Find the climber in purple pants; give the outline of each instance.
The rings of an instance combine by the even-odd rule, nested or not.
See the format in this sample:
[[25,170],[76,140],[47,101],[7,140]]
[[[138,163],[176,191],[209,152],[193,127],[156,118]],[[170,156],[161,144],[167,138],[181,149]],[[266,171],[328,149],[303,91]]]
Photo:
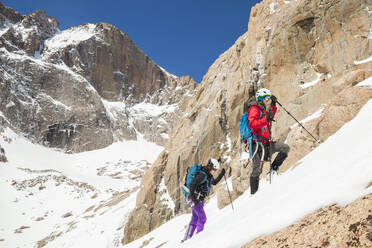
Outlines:
[[205,225],[207,218],[204,209],[204,203],[205,202],[201,201],[196,206],[192,207],[192,218],[190,223],[190,227],[189,238],[191,238],[196,230],[197,230],[196,234],[197,233],[201,232],[204,228],[204,223]]
[[197,233],[201,232],[204,228],[207,218],[204,209],[204,199],[209,193],[211,185],[215,185],[221,180],[225,173],[225,169],[222,169],[220,173],[216,179],[213,177],[216,173],[219,168],[219,162],[214,159],[210,159],[207,164],[207,166],[203,166],[193,180],[190,185],[190,193],[189,197],[190,203],[192,207],[192,218],[183,240],[184,241],[193,236],[196,229]]

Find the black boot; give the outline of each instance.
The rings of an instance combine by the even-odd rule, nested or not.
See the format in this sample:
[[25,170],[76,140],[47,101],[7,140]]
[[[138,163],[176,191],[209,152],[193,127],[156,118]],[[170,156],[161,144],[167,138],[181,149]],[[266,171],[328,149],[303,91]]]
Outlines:
[[271,167],[274,171],[277,171],[281,165],[287,157],[287,154],[285,153],[280,152],[276,157],[274,161],[272,162]]
[[259,185],[259,177],[250,177],[250,183],[251,191],[251,195],[255,194],[257,192]]

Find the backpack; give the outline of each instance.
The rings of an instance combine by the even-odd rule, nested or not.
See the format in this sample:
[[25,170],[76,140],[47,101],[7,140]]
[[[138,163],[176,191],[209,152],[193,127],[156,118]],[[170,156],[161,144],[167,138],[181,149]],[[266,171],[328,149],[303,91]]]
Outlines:
[[[185,197],[186,203],[190,192],[190,185],[195,178],[197,174],[202,173],[203,173],[205,177],[201,183],[199,183],[199,185],[203,184],[206,180],[207,182],[207,175],[204,171],[200,170],[202,169],[202,165],[193,165],[187,169],[184,185],[182,185],[182,189]],[[208,190],[207,195],[209,192],[209,188],[210,188],[209,184],[207,184],[207,188]]]
[[[241,139],[241,145],[245,140],[249,145],[249,156],[251,160],[253,155],[252,149],[253,139],[263,139],[265,138],[261,137],[254,133],[254,131],[249,127],[248,114],[248,113],[252,106],[257,105],[254,103],[252,103],[248,105],[248,110],[241,116],[239,126],[239,131]],[[262,110],[258,107],[258,108],[260,112],[260,117],[258,118],[262,118],[263,114]]]

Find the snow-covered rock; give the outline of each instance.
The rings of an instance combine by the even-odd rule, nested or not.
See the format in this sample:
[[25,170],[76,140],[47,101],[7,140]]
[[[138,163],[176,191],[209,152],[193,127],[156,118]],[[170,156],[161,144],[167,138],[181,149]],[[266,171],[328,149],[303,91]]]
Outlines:
[[[116,141],[136,139],[142,134],[147,140],[163,145],[167,142],[171,130],[178,120],[186,102],[191,98],[197,85],[191,77],[176,77],[157,65],[142,52],[125,33],[108,23],[86,24],[60,31],[56,19],[48,16],[42,10],[23,16],[0,4],[0,60],[1,64],[0,73],[0,109],[12,128],[35,142],[69,152],[78,152],[103,148]],[[151,109],[136,111],[146,104],[161,113],[153,114]]]

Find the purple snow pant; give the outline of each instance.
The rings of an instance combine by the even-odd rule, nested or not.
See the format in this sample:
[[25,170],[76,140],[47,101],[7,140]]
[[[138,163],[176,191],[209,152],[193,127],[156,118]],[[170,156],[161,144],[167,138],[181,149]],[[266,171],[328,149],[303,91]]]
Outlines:
[[204,224],[205,224],[207,219],[206,216],[204,209],[204,203],[202,200],[201,202],[196,205],[197,206],[192,207],[192,218],[190,224],[191,229],[189,234],[189,238],[191,238],[193,235],[196,228],[197,230],[196,234],[197,233],[201,232],[204,228]]

